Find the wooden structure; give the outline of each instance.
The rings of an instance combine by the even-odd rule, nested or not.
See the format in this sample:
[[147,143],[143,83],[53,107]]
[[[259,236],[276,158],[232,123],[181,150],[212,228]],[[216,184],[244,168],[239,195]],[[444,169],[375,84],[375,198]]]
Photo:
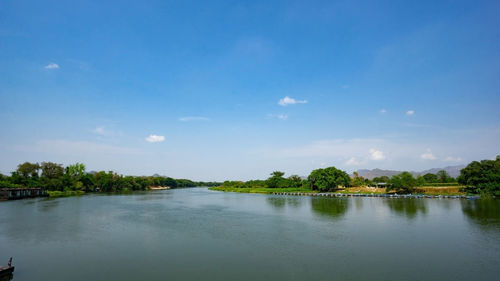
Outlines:
[[11,200],[27,198],[41,197],[45,197],[49,195],[48,194],[44,189],[38,188],[6,188],[4,189],[0,189],[0,200]]
[[9,260],[8,265],[6,266],[0,266],[0,276],[1,280],[3,280],[7,278],[7,280],[11,280],[12,278],[12,274],[14,271],[15,267],[13,266],[12,265],[12,256]]
[[0,276],[2,276],[11,275],[14,271],[15,267],[13,266],[0,266]]

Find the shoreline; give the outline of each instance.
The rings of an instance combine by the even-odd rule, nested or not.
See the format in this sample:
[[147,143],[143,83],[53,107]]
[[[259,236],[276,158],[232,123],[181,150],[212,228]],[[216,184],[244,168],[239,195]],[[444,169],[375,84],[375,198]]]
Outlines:
[[371,191],[349,190],[344,190],[332,192],[325,192],[311,191],[310,189],[296,188],[283,188],[279,189],[265,188],[236,188],[212,187],[208,190],[216,191],[240,193],[247,193],[262,194],[277,195],[300,196],[338,197],[367,197],[390,198],[435,198],[458,199],[478,199],[483,197],[481,195],[473,194],[446,193],[446,192],[437,193],[436,189],[429,193],[425,192],[419,192],[412,194],[407,194],[387,193],[384,191],[375,190]]
[[475,199],[479,199],[482,197],[478,195],[432,195],[410,194],[400,194],[374,193],[370,194],[362,193],[305,193],[283,192],[278,192],[270,194],[274,195],[301,196],[307,196],[330,197],[367,197],[390,198],[430,198],[453,199],[466,199],[470,200]]

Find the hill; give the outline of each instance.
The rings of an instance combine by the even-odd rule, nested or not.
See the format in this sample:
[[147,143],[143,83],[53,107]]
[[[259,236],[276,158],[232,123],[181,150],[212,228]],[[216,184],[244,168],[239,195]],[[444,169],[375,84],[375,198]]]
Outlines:
[[[367,169],[361,169],[357,171],[359,175],[365,178],[372,179],[376,177],[386,176],[390,177],[397,174],[401,173],[404,171],[392,170],[384,170],[376,168],[371,170]],[[427,173],[431,173],[436,174],[439,170],[444,170],[452,177],[456,178],[460,174],[460,170],[466,166],[464,165],[458,165],[456,166],[449,166],[442,168],[434,168],[418,172],[416,171],[408,171],[414,175],[414,176],[423,175]]]

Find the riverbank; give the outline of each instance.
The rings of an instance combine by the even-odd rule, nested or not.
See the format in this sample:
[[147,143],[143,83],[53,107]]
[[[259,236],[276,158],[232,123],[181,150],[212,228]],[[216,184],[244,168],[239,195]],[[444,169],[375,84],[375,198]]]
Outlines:
[[[209,189],[211,190],[227,192],[248,193],[274,194],[279,193],[293,193],[310,194],[319,193],[318,191],[314,191],[307,188],[239,188],[218,186],[220,187],[210,187]],[[433,187],[429,186],[415,188],[414,194],[417,195],[444,196],[467,196],[465,192],[460,191],[461,187],[459,186]],[[351,187],[340,189],[334,192],[324,192],[321,194],[359,194],[368,195],[372,194],[379,195],[390,195],[395,193],[393,192],[386,192],[386,190],[382,188],[368,187]]]
[[482,196],[474,195],[433,195],[411,194],[401,194],[373,193],[369,194],[363,193],[310,193],[288,192],[275,192],[274,195],[304,196],[312,196],[335,197],[369,197],[392,198],[434,198],[457,199],[480,199]]
[[278,192],[290,192],[315,193],[318,191],[311,191],[310,189],[304,188],[244,188],[228,187],[221,186],[217,187],[209,187],[208,189],[210,190],[227,192],[246,193],[272,194]]
[[[50,198],[66,197],[77,196],[81,196],[89,193],[82,191],[78,191],[68,190],[66,191],[47,191],[48,194]],[[123,191],[107,192],[89,192],[92,193],[115,194],[126,194],[134,192],[135,191],[129,190],[121,190]],[[154,187],[150,187],[149,189],[145,190],[140,190],[143,191],[166,190],[172,189],[170,187],[166,186],[156,186]]]
[[47,191],[48,194],[50,198],[65,197],[76,196],[80,196],[85,194],[85,192],[83,191],[73,191],[67,190],[69,191]]
[[154,186],[150,187],[150,190],[167,190],[172,189],[168,186]]

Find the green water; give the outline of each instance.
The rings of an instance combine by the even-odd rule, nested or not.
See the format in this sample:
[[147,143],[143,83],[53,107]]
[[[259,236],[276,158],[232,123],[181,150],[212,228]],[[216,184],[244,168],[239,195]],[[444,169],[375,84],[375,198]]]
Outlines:
[[500,200],[411,199],[355,198],[321,198],[225,193],[196,188],[148,192],[129,195],[98,195],[53,199],[35,199],[0,202],[0,265],[6,265],[8,257],[13,256],[16,269],[13,280],[204,280],[464,280],[496,280],[500,274]]

